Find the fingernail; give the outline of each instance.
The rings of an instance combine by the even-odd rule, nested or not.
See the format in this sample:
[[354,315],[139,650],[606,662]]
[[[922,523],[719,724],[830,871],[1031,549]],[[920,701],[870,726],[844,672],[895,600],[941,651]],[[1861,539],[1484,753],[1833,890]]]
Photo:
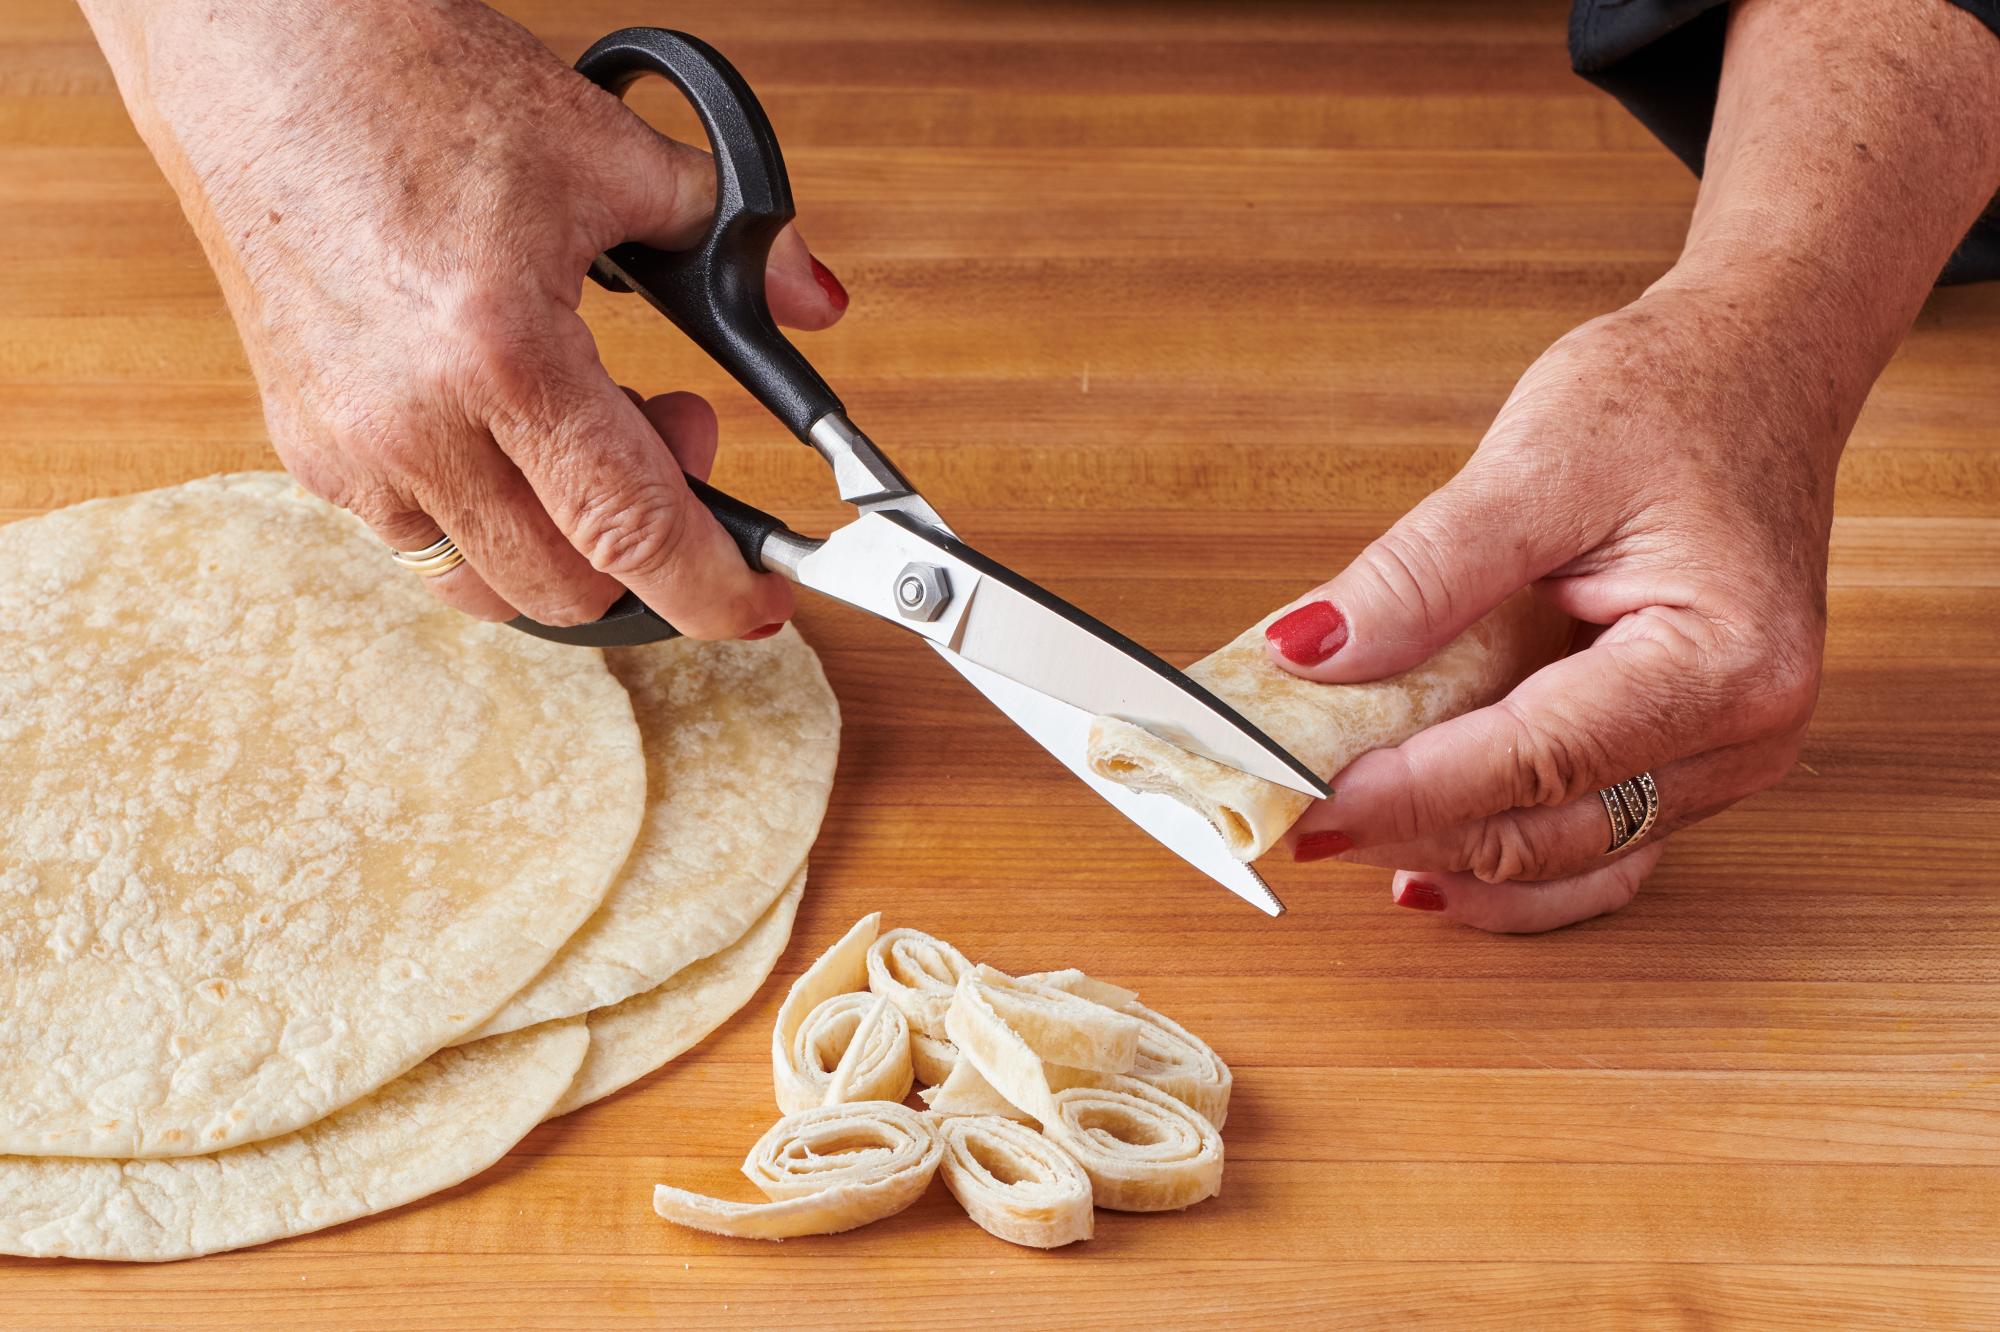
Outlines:
[[1412,881],[1405,884],[1397,893],[1395,899],[1397,905],[1421,911],[1443,911],[1446,905],[1443,895],[1436,887],[1426,883]]
[[843,311],[848,307],[850,299],[844,287],[831,271],[815,257],[809,256],[812,273],[829,300],[838,311]]
[[783,622],[779,622],[764,625],[740,636],[740,641],[752,641],[764,639],[773,636],[784,627]]
[[1316,665],[1330,658],[1344,645],[1348,637],[1347,625],[1341,613],[1329,601],[1312,601],[1299,607],[1276,620],[1265,631],[1267,638],[1287,660],[1304,665]]
[[1293,857],[1296,862],[1309,862],[1336,856],[1350,849],[1353,844],[1349,836],[1337,831],[1317,831],[1299,835],[1294,844]]

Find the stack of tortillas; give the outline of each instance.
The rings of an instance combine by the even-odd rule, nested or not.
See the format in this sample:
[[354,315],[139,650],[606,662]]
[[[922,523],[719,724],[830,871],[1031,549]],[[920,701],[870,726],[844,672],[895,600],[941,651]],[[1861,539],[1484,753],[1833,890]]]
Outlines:
[[[1134,1212],[1179,1210],[1219,1193],[1232,1073],[1208,1045],[1125,990],[1073,969],[1013,977],[970,961],[950,943],[908,928],[879,933],[880,914],[865,916],[792,984],[771,1037],[774,1086],[782,1117],[752,1147],[741,1170],[769,1201],[743,1204],[661,1184],[655,1191],[655,1210],[677,1224],[733,1237],[775,1240],[846,1231],[895,1215],[917,1201],[938,1173],[971,1219],[997,1237],[1028,1247],[1054,1248],[1093,1236],[1095,1207]],[[920,1091],[924,1113],[902,1104],[917,1080],[933,1083]]]
[[187,1257],[301,1233],[410,1202],[482,1171],[542,1120],[606,1095],[685,1051],[752,997],[785,947],[833,774],[839,713],[813,653],[792,629],[760,643],[668,643],[601,654],[470,621],[436,603],[357,522],[262,473],[83,505],[0,528],[0,1253],[151,1261]]

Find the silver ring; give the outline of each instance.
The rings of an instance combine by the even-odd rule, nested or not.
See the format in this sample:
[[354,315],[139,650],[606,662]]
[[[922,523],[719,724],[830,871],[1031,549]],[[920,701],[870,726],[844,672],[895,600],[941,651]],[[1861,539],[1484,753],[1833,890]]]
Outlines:
[[1600,790],[1598,794],[1610,820],[1610,840],[1604,854],[1612,854],[1645,836],[1655,824],[1660,805],[1657,785],[1650,772],[1642,772],[1636,776]]
[[409,552],[391,549],[390,555],[397,565],[426,579],[442,576],[464,563],[464,557],[448,534],[421,550]]

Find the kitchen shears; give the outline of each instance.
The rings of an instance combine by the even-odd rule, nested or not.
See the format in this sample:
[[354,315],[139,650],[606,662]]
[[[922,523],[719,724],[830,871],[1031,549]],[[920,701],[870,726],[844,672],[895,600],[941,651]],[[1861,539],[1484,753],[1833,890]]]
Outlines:
[[[984,696],[1122,814],[1194,867],[1262,910],[1276,916],[1284,907],[1252,867],[1233,858],[1207,820],[1167,796],[1134,793],[1090,771],[1084,749],[1094,715],[1116,716],[1217,762],[1318,798],[1330,791],[1312,771],[1238,713],[1155,655],[1031,581],[968,547],[849,418],[840,399],[776,326],[765,303],[764,276],[769,246],[796,211],[778,141],[761,105],[739,73],[711,47],[686,33],[630,27],[597,41],[577,62],[577,71],[618,96],[644,74],[662,74],[691,101],[710,140],[717,172],[715,216],[696,247],[671,253],[628,242],[598,257],[591,276],[611,290],[636,292],[668,318],[830,465],[839,495],[859,516],[821,540],[794,533],[779,520],[690,477],[690,484],[752,564],[891,622],[918,636]],[[557,628],[519,618],[514,627],[550,640],[603,647],[646,643],[676,636],[672,626],[628,592],[597,623]]]

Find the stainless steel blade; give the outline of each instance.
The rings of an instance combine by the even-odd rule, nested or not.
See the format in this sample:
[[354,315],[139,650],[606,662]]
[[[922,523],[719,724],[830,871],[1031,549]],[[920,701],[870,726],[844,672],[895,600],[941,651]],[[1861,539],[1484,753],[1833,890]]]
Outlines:
[[1085,761],[1085,749],[1093,715],[980,666],[934,642],[930,645],[975,688],[1076,776],[1131,821],[1194,868],[1274,918],[1285,911],[1282,903],[1251,866],[1231,856],[1217,831],[1196,812],[1164,795],[1134,793],[1092,772]]
[[[1330,794],[1326,784],[1289,752],[1215,696],[1140,645],[949,535],[898,512],[874,512],[847,525],[795,560],[764,556],[808,586],[896,622],[971,663],[1091,715],[1116,716],[1197,754],[1318,799]],[[942,575],[947,598],[922,620],[896,599],[899,586],[913,569]]]

